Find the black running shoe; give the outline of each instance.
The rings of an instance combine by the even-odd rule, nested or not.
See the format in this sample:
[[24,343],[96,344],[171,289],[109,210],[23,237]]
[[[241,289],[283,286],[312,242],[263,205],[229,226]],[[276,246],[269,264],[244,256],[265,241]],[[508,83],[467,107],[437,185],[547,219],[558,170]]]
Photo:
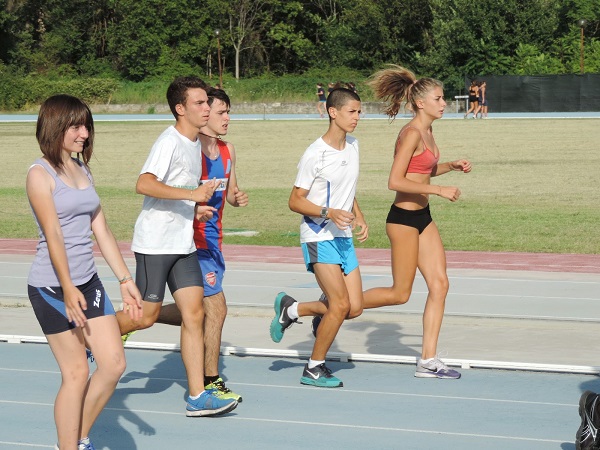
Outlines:
[[582,395],[579,402],[579,414],[581,418],[581,424],[576,434],[576,450],[600,450],[600,435],[599,431],[600,425],[600,395],[594,393],[590,391],[585,391]]
[[[315,316],[312,320],[312,333],[315,338],[316,338],[319,325],[322,319],[322,316]],[[328,301],[327,297],[325,293],[322,293],[318,301],[325,303]]]
[[280,292],[277,296],[274,304],[275,316],[272,320],[270,327],[270,334],[273,341],[277,343],[282,340],[285,330],[298,321],[298,319],[291,319],[287,312],[288,308],[297,301],[283,292]]

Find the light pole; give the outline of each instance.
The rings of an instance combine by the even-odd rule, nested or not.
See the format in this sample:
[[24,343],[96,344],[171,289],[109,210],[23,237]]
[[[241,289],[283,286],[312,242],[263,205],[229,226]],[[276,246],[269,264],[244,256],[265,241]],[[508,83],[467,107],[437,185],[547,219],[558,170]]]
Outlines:
[[580,73],[584,75],[584,28],[587,24],[587,20],[585,19],[579,19],[577,22],[580,28]]
[[220,45],[220,30],[216,28],[214,32],[217,39],[218,60],[219,81],[220,85],[220,89],[223,89],[222,72],[221,52]]

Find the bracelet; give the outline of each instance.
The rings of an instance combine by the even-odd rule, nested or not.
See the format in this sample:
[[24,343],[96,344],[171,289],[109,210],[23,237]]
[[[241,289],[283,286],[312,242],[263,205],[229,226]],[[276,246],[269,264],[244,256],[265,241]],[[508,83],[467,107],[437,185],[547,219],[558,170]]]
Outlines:
[[194,200],[192,200],[193,196],[193,193],[194,189],[191,189],[190,192],[190,196],[189,200],[192,201]]
[[132,281],[134,279],[130,276],[126,276],[121,279],[118,280],[120,285],[127,283],[128,281]]

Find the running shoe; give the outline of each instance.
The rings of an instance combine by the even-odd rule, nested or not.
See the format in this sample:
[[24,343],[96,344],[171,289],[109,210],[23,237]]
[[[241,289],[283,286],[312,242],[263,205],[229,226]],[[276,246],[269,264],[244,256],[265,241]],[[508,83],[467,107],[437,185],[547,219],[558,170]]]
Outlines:
[[186,416],[191,417],[197,417],[221,415],[229,412],[236,408],[239,403],[233,399],[219,399],[215,390],[205,390],[196,400],[188,396],[186,408]]
[[[319,325],[322,319],[322,316],[314,316],[312,320],[312,333],[315,338],[316,338]],[[318,301],[323,302],[323,303],[327,302],[327,297],[325,293],[322,293]]]
[[576,434],[576,450],[596,450],[600,449],[600,395],[594,393],[590,391],[585,391],[582,395],[579,402],[579,414],[581,418],[581,424]]
[[421,359],[418,361],[415,374],[415,377],[424,378],[456,379],[460,379],[461,375],[458,371],[451,369],[436,356],[436,357],[426,362]]
[[308,364],[306,364],[300,381],[301,384],[319,387],[335,388],[336,387],[343,387],[343,381],[332,375],[332,371],[323,363],[311,369],[308,368]]
[[122,342],[124,347],[129,338],[135,333],[136,333],[137,330],[133,330],[121,336]]
[[288,308],[297,301],[283,292],[280,292],[277,296],[274,304],[275,316],[272,321],[270,327],[270,334],[273,341],[277,343],[282,340],[284,332],[294,323],[298,322],[298,319],[291,319],[287,312]]
[[217,380],[205,386],[205,390],[212,390],[216,391],[215,395],[221,399],[231,399],[235,400],[239,403],[243,402],[242,401],[242,397],[234,392],[226,386],[224,381],[220,376]]
[[78,450],[95,450],[95,448],[88,437],[87,437],[80,440],[79,439],[78,446]]

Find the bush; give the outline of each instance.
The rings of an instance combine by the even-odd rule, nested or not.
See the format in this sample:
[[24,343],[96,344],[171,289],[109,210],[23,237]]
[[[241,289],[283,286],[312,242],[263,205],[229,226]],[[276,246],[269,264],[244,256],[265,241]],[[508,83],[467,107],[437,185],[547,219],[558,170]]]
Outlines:
[[0,81],[0,108],[7,110],[21,110],[41,103],[50,96],[61,93],[69,94],[80,98],[89,103],[107,103],[119,86],[119,82],[115,79],[105,78],[66,78],[50,79],[44,76],[32,75],[24,76],[12,73],[3,72]]

